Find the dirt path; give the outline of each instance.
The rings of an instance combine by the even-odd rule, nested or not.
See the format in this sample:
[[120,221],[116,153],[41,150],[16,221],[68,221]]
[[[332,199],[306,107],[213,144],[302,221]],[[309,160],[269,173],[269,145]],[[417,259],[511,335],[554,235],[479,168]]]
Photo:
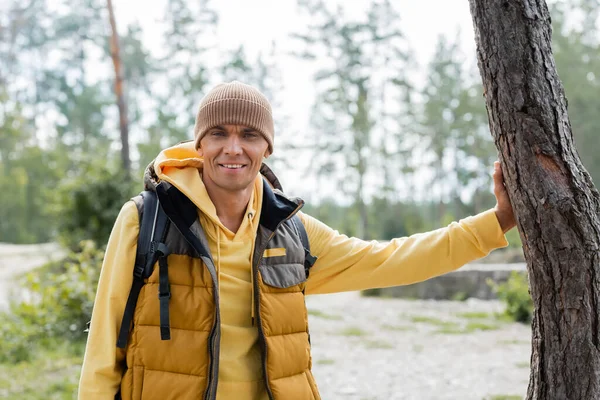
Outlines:
[[26,245],[22,245],[4,244],[0,243],[0,310],[6,309],[11,295],[18,295],[14,283],[16,277],[62,255],[62,251],[59,246],[53,243],[48,244]]
[[529,326],[498,321],[493,314],[503,309],[497,301],[469,300],[465,302],[365,298],[356,293],[341,294],[307,297],[311,334],[314,374],[324,399],[333,400],[401,399],[428,400],[445,400],[520,399],[524,397],[528,385],[531,331]]

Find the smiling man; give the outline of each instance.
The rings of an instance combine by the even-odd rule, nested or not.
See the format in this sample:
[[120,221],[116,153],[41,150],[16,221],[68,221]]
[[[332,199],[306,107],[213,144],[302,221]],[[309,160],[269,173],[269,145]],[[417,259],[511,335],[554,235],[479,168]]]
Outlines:
[[131,323],[122,323],[132,288],[137,242],[145,206],[140,196],[126,203],[119,214],[109,241],[101,273],[79,387],[80,400],[157,399],[313,400],[321,398],[311,372],[310,339],[304,296],[410,284],[454,270],[507,244],[504,234],[516,225],[498,162],[494,171],[494,192],[498,203],[494,208],[437,230],[381,243],[344,236],[299,210],[303,203],[280,193],[278,180],[262,161],[274,151],[273,118],[270,103],[256,88],[237,82],[216,85],[201,102],[195,123],[194,140],[164,150],[149,166],[145,175],[145,189],[155,192],[170,223],[162,242],[156,244],[164,256],[139,291]]

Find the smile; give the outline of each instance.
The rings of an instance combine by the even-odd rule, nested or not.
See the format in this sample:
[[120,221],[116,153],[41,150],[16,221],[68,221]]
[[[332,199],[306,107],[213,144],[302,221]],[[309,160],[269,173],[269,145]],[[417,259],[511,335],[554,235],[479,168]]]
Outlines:
[[246,166],[242,164],[219,164],[219,166],[229,169],[240,169]]

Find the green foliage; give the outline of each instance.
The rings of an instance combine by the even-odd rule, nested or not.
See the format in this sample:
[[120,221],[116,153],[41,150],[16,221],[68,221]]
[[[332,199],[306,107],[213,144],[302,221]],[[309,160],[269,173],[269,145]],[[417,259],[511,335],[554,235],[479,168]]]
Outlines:
[[114,222],[123,204],[130,198],[136,194],[135,185],[120,171],[109,170],[105,167],[91,164],[83,168],[83,173],[70,179],[64,179],[56,189],[52,211],[56,217],[58,231],[60,239],[65,245],[74,250],[82,240],[92,240],[101,246],[107,243]]
[[0,327],[0,362],[18,362],[31,360],[32,356],[43,348],[53,348],[59,342],[81,343],[85,341],[86,335],[85,331],[87,322],[90,320],[101,266],[104,252],[90,241],[80,243],[81,252],[69,254],[66,258],[58,262],[50,263],[38,270],[26,275],[23,286],[28,295],[26,300],[12,303],[9,312],[2,315],[3,323]]
[[315,150],[309,167],[352,199],[358,217],[355,230],[358,237],[370,238],[369,221],[365,206],[367,185],[381,187],[385,186],[368,180],[368,176],[375,171],[388,175],[397,168],[403,158],[400,150],[390,150],[401,143],[401,120],[407,116],[398,112],[398,108],[407,111],[406,102],[399,102],[393,107],[384,100],[388,97],[407,99],[408,85],[405,78],[409,69],[409,56],[405,46],[403,34],[398,29],[399,16],[390,1],[372,2],[364,18],[356,20],[347,17],[341,5],[334,10],[322,1],[302,0],[298,5],[312,17],[308,33],[294,35],[303,49],[299,58],[308,59],[319,55],[321,68],[314,76],[318,94],[313,106],[311,121],[315,134],[310,137],[310,144]]
[[[2,323],[0,326],[0,363],[17,363],[30,360],[37,349],[34,344],[38,343],[42,339],[39,327],[35,325],[28,317],[29,311],[25,314],[26,306],[19,306],[12,309],[10,313],[1,313]],[[23,312],[23,314],[15,314],[14,311]]]
[[[484,104],[481,100],[482,87],[472,70],[465,69],[464,58],[457,38],[452,41],[444,36],[439,36],[436,52],[428,67],[427,82],[421,93],[423,97],[422,112],[419,117],[419,129],[423,139],[421,146],[423,151],[431,155],[427,165],[434,173],[430,184],[437,189],[431,193],[431,200],[437,200],[439,206],[432,210],[431,215],[436,224],[445,226],[459,215],[463,215],[463,206],[460,196],[463,191],[472,196],[481,191],[489,191],[492,182],[490,173],[493,162],[497,157],[491,135],[488,128]],[[476,213],[483,210],[475,202]]]
[[308,315],[319,318],[330,320],[342,320],[343,318],[342,316],[329,314],[322,311],[321,310],[309,309],[308,311]]
[[488,283],[496,293],[501,301],[505,304],[505,315],[511,319],[518,322],[527,323],[531,322],[533,311],[533,303],[529,291],[528,282],[525,275],[516,271],[512,271],[508,280],[501,284],[497,284],[488,279]]
[[522,243],[520,235],[518,229],[512,229],[511,231],[507,232],[505,236],[506,236],[507,240],[509,243],[509,247],[515,249],[521,249],[522,247]]
[[[554,2],[551,6],[551,10],[553,29],[553,49],[557,70],[565,89],[566,96],[568,100],[568,112],[575,143],[582,162],[592,177],[596,185],[600,185],[600,142],[598,138],[598,127],[600,123],[600,115],[598,111],[600,107],[600,71],[600,4],[596,1],[586,1],[572,0],[563,2]],[[578,22],[572,23],[575,18]],[[574,18],[577,13],[581,14]]]
[[455,293],[454,293],[451,298],[452,301],[465,301],[469,299],[469,294],[463,291],[459,291]]
[[368,333],[367,332],[360,328],[356,327],[347,327],[339,332],[340,335],[345,336],[364,336]]
[[68,400],[76,398],[78,384],[83,351],[83,346],[78,345],[62,344],[51,350],[43,349],[35,352],[29,361],[24,361],[17,363],[0,363],[0,398],[7,399],[50,400]]
[[47,240],[52,237],[53,231],[47,213],[46,205],[49,189],[55,185],[58,180],[58,173],[53,168],[56,159],[54,154],[42,150],[33,139],[33,127],[31,123],[22,113],[23,104],[9,100],[6,93],[0,88],[0,185],[3,189],[0,193],[0,222],[0,242],[22,243],[33,243]]

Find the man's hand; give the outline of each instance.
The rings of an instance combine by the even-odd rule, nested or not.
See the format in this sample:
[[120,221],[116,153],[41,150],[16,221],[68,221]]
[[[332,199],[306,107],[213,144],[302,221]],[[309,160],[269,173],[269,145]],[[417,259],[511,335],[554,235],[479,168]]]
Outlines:
[[493,178],[494,184],[494,193],[497,203],[494,209],[501,228],[504,233],[508,232],[511,229],[516,226],[516,221],[511,203],[506,189],[504,185],[503,174],[500,163],[499,161],[494,161],[494,168]]

